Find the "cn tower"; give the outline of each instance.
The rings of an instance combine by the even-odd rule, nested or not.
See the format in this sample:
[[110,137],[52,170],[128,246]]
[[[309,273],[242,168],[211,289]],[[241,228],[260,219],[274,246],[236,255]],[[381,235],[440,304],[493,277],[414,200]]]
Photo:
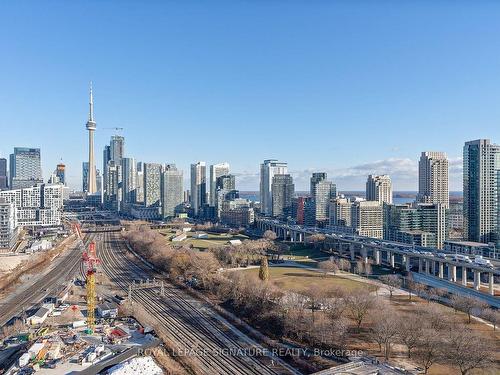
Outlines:
[[94,120],[93,106],[92,83],[90,83],[89,119],[86,124],[86,128],[89,133],[89,144],[88,175],[88,193],[92,194],[96,193],[97,189],[96,180],[96,173],[94,153],[94,134],[96,127],[96,123]]

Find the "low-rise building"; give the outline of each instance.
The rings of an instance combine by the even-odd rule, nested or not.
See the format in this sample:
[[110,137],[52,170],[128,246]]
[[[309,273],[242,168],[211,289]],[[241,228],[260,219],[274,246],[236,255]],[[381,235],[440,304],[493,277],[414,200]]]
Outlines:
[[187,238],[187,234],[185,233],[183,233],[179,235],[171,239],[173,240],[170,241],[175,242],[179,242],[183,241]]
[[30,251],[35,252],[40,251],[44,251],[48,250],[52,248],[52,243],[51,241],[44,239],[40,239],[42,240],[38,240],[34,241],[30,248]]
[[104,318],[116,318],[118,314],[118,307],[115,303],[111,302],[105,302],[97,306],[97,312],[99,317]]
[[41,308],[37,309],[35,313],[29,317],[27,319],[28,324],[32,325],[36,325],[41,324],[45,321],[51,310],[45,307],[39,307]]
[[250,225],[254,223],[255,219],[255,215],[254,210],[251,206],[250,202],[245,199],[238,198],[233,200],[224,201],[222,205],[222,209],[220,213],[220,219],[221,223],[231,226],[238,227],[242,227]]
[[140,205],[132,205],[130,209],[130,212],[133,217],[140,220],[155,220],[160,219],[160,208],[155,206],[147,207]]

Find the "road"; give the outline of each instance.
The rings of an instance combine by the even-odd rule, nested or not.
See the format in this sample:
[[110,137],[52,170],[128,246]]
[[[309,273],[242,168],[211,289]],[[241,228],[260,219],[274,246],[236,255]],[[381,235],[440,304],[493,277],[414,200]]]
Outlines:
[[500,308],[500,298],[468,288],[452,282],[442,279],[437,278],[432,276],[414,272],[412,274],[414,281],[431,286],[432,287],[445,289],[451,293],[467,296],[473,297],[486,303],[496,308]]
[[[209,305],[192,297],[181,289],[164,280],[164,296],[160,296],[158,287],[143,288],[134,290],[132,294],[134,303],[138,303],[149,313],[156,318],[171,340],[177,344],[179,350],[196,351],[197,355],[189,353],[190,357],[205,374],[301,374],[280,359],[271,356],[269,352],[261,356],[251,356],[257,351],[265,353],[263,348],[253,340],[238,330],[223,318]],[[133,280],[142,280],[154,277],[162,277],[149,269],[138,260],[134,262],[126,257],[126,246],[119,234],[113,233],[103,233],[96,236],[98,256],[101,260],[103,270],[110,280],[126,291]]]
[[[80,240],[73,244],[71,248],[65,251],[52,262],[49,269],[45,274],[32,277],[31,284],[25,285],[13,290],[7,297],[0,301],[0,326],[4,325],[14,317],[19,316],[24,311],[28,310],[36,304],[41,302],[45,297],[54,292],[63,285],[67,284],[77,273],[80,267],[82,252],[84,244]],[[90,237],[87,237],[85,242],[88,243]]]

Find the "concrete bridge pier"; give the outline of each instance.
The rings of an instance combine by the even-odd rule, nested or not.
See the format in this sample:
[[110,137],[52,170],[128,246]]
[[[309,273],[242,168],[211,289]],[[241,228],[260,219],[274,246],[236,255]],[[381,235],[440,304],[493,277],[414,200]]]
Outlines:
[[489,294],[491,295],[495,295],[494,290],[494,275],[493,273],[489,273]]
[[390,264],[392,268],[395,268],[395,254],[391,252],[389,252],[389,256]]
[[481,282],[480,278],[481,276],[481,272],[477,270],[474,270],[474,288],[475,290],[479,290],[481,286]]
[[374,255],[375,263],[376,265],[380,265],[381,263],[380,254],[380,250],[374,249]]
[[423,261],[421,257],[419,257],[418,260],[418,272],[421,273],[423,272]]
[[355,259],[355,245],[353,244],[349,244],[350,257],[351,261],[354,261]]
[[429,259],[425,259],[425,272],[426,274],[430,274],[430,261]]
[[408,254],[406,255],[405,256],[405,267],[407,272],[410,272],[411,268],[411,258]]
[[444,264],[441,262],[439,262],[438,267],[438,277],[442,279],[444,278]]
[[449,281],[456,282],[456,266],[452,264],[448,264],[448,277]]
[[364,264],[367,264],[368,262],[368,255],[367,250],[362,244],[361,247],[361,253],[362,259]]
[[467,268],[466,266],[462,266],[462,279],[461,277],[462,284],[463,286],[467,286]]

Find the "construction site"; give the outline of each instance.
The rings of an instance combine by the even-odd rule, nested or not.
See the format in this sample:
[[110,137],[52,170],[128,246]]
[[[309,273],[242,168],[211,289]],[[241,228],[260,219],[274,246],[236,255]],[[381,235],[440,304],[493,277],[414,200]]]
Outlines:
[[115,295],[98,287],[100,274],[99,268],[100,262],[96,254],[95,243],[91,241],[82,255],[79,275],[52,295],[46,297],[42,303],[27,311],[4,327],[0,349],[0,373],[13,374],[49,373],[54,374],[80,373],[85,374],[105,373],[120,374],[134,373],[155,374],[164,373],[151,357],[137,355],[160,344],[152,328],[144,327],[127,314],[127,299],[123,296]]

